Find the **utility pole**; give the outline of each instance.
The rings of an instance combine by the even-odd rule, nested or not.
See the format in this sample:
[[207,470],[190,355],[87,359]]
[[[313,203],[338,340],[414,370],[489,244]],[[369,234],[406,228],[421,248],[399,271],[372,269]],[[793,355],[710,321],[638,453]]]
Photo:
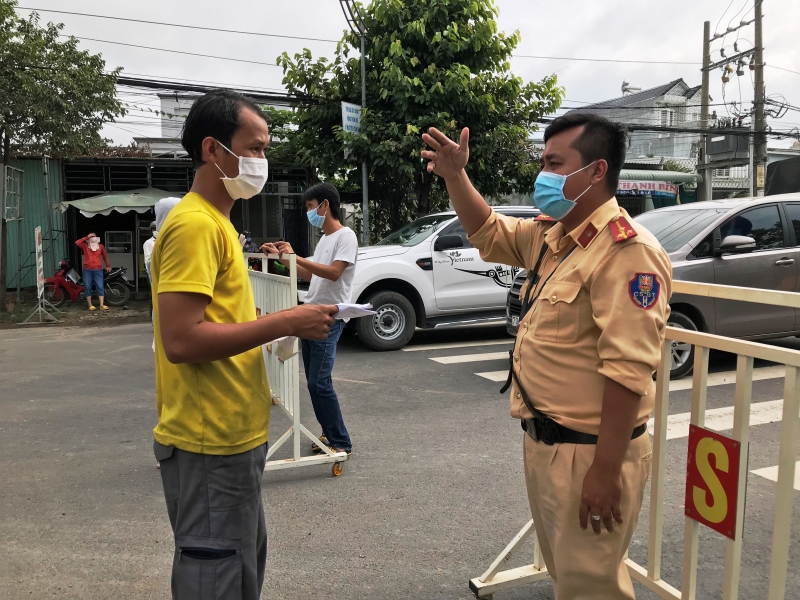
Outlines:
[[[339,0],[345,17],[352,32],[360,37],[361,55],[361,86],[362,90],[361,121],[366,107],[366,90],[365,45],[366,28],[362,14],[355,0]],[[370,241],[369,230],[368,166],[366,158],[362,163],[362,245],[369,245]]]
[[[368,173],[368,168],[366,158],[362,163],[362,244],[366,246],[370,245],[369,212]],[[360,24],[361,60],[362,111],[361,121],[363,118],[363,114],[366,107],[366,85],[365,62],[365,32],[363,19]]]
[[[701,125],[701,129],[708,129],[709,125],[709,88],[710,68],[710,21],[704,22],[703,45],[701,96],[701,113],[700,117]],[[708,160],[708,133],[703,133],[701,139],[701,159],[700,168],[703,178],[702,184],[698,189],[698,201],[706,201],[712,199],[712,172]]]
[[763,0],[755,0],[754,26],[755,30],[755,51],[754,60],[755,64],[754,133],[754,162],[756,177],[756,196],[764,196],[765,177],[767,154],[765,111],[764,69],[762,24],[762,6]]
[[748,153],[749,163],[748,167],[749,191],[749,196],[754,198],[756,189],[755,172],[754,167],[755,163],[754,158],[754,151],[755,145],[754,134],[755,130],[754,121],[751,120],[750,129]]

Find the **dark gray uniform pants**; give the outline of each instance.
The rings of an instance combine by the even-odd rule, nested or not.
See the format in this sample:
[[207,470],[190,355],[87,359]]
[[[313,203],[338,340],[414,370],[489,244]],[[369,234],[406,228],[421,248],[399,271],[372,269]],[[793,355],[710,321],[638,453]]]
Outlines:
[[172,596],[174,600],[259,600],[264,578],[267,550],[267,535],[263,510],[261,486],[266,457],[267,446],[263,445],[242,454],[226,456],[196,454],[154,442],[154,455],[161,465],[161,475],[168,513],[175,539],[175,550],[172,575]]

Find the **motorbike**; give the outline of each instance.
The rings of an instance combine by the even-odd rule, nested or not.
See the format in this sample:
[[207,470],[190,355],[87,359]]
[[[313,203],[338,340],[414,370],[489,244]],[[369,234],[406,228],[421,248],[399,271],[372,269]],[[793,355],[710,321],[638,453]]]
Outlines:
[[[61,307],[69,300],[74,302],[85,298],[84,287],[81,276],[71,265],[67,258],[61,260],[55,275],[45,280],[45,286],[46,299],[55,307]],[[111,306],[122,306],[130,299],[129,285],[125,279],[126,267],[115,267],[109,272],[104,270],[104,297],[105,303]]]

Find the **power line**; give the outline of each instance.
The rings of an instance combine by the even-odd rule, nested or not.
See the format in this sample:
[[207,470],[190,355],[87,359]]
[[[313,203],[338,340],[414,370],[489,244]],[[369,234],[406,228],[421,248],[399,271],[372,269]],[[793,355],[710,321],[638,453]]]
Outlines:
[[771,68],[795,74],[800,75],[800,71],[796,71],[784,68],[769,64],[764,65],[769,68]]
[[338,40],[334,40],[308,37],[265,33],[224,29],[182,24],[161,22],[94,14],[34,8],[18,6],[15,8],[32,11],[72,15],[122,21],[156,25],[198,30],[245,35],[290,39],[309,41],[316,41],[334,43],[338,43]]
[[[229,83],[194,79],[190,80],[186,79],[183,83],[195,83],[209,84],[221,87],[234,88],[241,90],[253,89],[255,91],[268,91],[281,93],[285,93],[285,89],[271,88],[261,88],[257,90],[245,84]],[[124,74],[132,76],[140,77],[155,81],[164,79],[164,76],[159,76],[130,72],[126,70]]]
[[[117,76],[117,84],[119,85],[145,89],[162,90],[172,92],[190,92],[207,93],[217,88],[206,85],[201,85],[160,80],[148,80],[122,76]],[[294,103],[303,99],[301,98],[290,96],[286,93],[281,94],[250,89],[248,90],[238,90],[234,88],[235,90],[247,95],[257,101],[284,104]],[[312,98],[308,101],[314,101]]]
[[[162,22],[94,14],[17,6],[16,8],[25,10],[114,20],[198,30],[245,35],[335,43],[339,43],[338,40],[300,36],[293,36],[207,27],[183,24]],[[611,59],[546,56],[513,54],[512,57],[551,60],[617,63],[648,64],[699,65],[695,62]],[[122,45],[140,48],[210,58],[271,66],[278,66],[273,63],[268,63],[185,52],[174,50],[155,48],[105,40],[99,40],[78,37],[77,39]],[[771,65],[766,65],[771,67],[793,73],[800,74],[799,72]]]
[[657,64],[688,65],[698,66],[700,63],[695,62],[665,61],[641,60],[605,59],[595,58],[562,57],[513,54],[512,57],[517,58],[545,59],[552,60],[579,61],[596,62],[619,63]]
[[278,64],[250,60],[204,54],[168,49],[152,47],[134,44],[120,42],[75,36],[62,36],[65,37],[74,37],[80,40],[97,42],[151,50],[185,55],[208,58],[268,66],[280,66]]
[[[577,110],[586,108],[590,110],[631,110],[650,111],[654,110],[654,107],[638,106],[600,106],[596,107],[590,106],[577,106],[569,107],[561,105],[560,109]],[[686,110],[695,108],[699,111],[700,105],[681,105],[679,106],[669,106],[657,107],[657,109],[682,109]],[[726,105],[729,103],[711,103],[707,106],[721,106]],[[597,103],[601,103],[605,101],[597,101]],[[589,105],[594,103],[585,103]],[[570,101],[574,103],[578,101]]]

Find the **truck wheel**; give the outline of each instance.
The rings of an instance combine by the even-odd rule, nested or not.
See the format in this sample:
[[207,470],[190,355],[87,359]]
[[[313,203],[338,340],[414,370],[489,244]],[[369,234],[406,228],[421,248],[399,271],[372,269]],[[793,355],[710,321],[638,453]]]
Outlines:
[[[672,340],[670,347],[672,358],[670,372],[670,380],[679,379],[690,373],[693,369],[694,357],[695,350],[694,346],[689,344]],[[668,319],[668,325],[676,328],[696,331],[699,329],[690,318],[679,312],[673,312]]]
[[396,350],[405,346],[413,336],[416,325],[416,314],[413,306],[405,296],[396,292],[388,291],[381,291],[371,296],[367,301],[377,313],[371,317],[357,318],[355,327],[359,337],[366,346],[378,351]]

